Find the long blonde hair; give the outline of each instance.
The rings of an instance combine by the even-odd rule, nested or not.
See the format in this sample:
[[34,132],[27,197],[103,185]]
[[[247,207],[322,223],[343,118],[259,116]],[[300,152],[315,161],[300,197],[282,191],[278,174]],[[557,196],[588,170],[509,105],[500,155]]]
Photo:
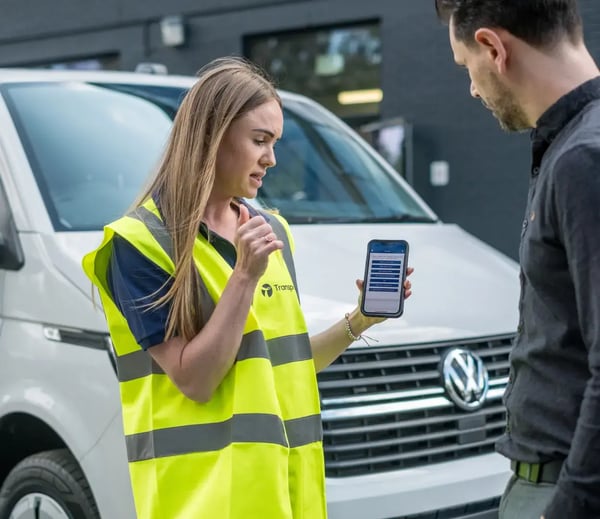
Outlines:
[[163,157],[155,177],[138,198],[137,206],[158,193],[161,215],[172,238],[174,255],[175,271],[173,281],[167,292],[149,307],[171,303],[164,341],[178,334],[188,342],[199,332],[204,323],[201,309],[198,277],[193,258],[193,248],[215,179],[217,152],[224,136],[233,121],[268,101],[275,99],[281,106],[281,101],[273,85],[258,67],[240,57],[217,58],[198,71],[198,80],[186,95],[176,115]]

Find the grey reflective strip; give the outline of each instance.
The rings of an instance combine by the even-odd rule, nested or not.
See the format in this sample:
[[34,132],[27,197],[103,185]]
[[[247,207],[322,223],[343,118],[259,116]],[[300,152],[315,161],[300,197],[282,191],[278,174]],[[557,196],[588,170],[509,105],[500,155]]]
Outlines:
[[298,299],[299,299],[299,294],[294,263],[292,255],[291,246],[287,234],[283,225],[274,215],[269,221],[272,228],[279,240],[284,243],[284,247],[282,251],[282,254],[295,288]]
[[125,382],[147,376],[151,374],[164,374],[164,372],[147,351],[141,350],[116,357],[117,371],[119,382]]
[[268,358],[269,356],[266,343],[262,333],[260,330],[256,330],[245,335],[242,338],[241,344],[236,357],[237,362],[251,358]]
[[[266,414],[242,414],[233,416],[230,420],[217,423],[182,426],[125,436],[129,462],[141,461],[156,458],[220,450],[233,443],[266,443],[284,446],[288,446],[283,425],[278,416]],[[322,440],[320,415],[312,415],[307,417],[291,420],[285,422],[290,447],[297,447]]]
[[298,447],[322,440],[322,423],[320,414],[318,414],[285,421],[285,426],[290,447]]
[[308,334],[295,335],[280,337],[268,340],[266,344],[263,335],[261,331],[255,331],[245,335],[242,339],[242,342],[236,360],[239,361],[252,358],[269,358],[273,366],[311,359],[312,355]]
[[276,366],[293,362],[312,359],[312,353],[308,334],[293,335],[275,338],[267,341],[267,347],[268,347],[272,365]]
[[[269,358],[273,366],[299,361],[308,360],[312,358],[309,339],[307,334],[282,337],[265,341],[261,331],[254,331],[244,336],[236,360],[239,361],[251,358]],[[147,351],[141,350],[120,356],[116,359],[119,382],[125,382],[153,374],[164,374],[164,372]]]
[[140,206],[126,216],[137,219],[143,222],[155,239],[160,245],[171,260],[174,260],[173,246],[171,237],[163,221],[155,214],[143,206]]
[[132,462],[163,457],[220,450],[233,443],[267,443],[287,446],[283,424],[278,416],[266,414],[239,414],[226,421],[217,423],[191,425],[158,430],[126,436],[126,443],[129,461]]

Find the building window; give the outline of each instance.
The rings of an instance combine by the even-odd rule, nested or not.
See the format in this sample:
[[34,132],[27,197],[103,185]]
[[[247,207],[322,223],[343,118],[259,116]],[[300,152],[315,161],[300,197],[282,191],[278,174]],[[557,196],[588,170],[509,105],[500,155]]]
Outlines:
[[244,40],[245,55],[266,70],[276,82],[279,88],[303,94],[314,99],[354,126],[358,126],[378,118],[382,96],[380,72],[382,58],[380,30],[377,22],[357,25],[263,35],[246,36]]

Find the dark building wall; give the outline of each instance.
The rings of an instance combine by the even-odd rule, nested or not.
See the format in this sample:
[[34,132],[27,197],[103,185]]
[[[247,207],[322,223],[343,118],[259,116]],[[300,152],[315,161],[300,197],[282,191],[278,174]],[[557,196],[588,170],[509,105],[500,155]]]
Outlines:
[[[456,223],[512,257],[516,257],[528,182],[529,140],[527,134],[511,135],[503,133],[485,108],[469,96],[469,82],[466,73],[454,65],[447,39],[447,28],[438,24],[431,1],[419,0],[207,0],[53,0],[8,0],[3,7],[3,22],[0,28],[0,66],[23,65],[74,59],[104,54],[119,54],[121,68],[132,70],[138,62],[151,61],[165,63],[171,73],[193,74],[202,64],[215,57],[243,53],[243,36],[375,20],[380,22],[383,49],[382,86],[384,93],[381,117],[386,118],[402,116],[414,124],[414,187],[444,221]],[[166,48],[160,42],[159,21],[163,15],[183,14],[187,25],[187,43],[181,48]],[[595,0],[580,0],[588,46],[595,57],[600,59],[600,11]],[[429,180],[429,163],[435,160],[446,160],[450,166],[450,181],[447,186],[433,187]]]

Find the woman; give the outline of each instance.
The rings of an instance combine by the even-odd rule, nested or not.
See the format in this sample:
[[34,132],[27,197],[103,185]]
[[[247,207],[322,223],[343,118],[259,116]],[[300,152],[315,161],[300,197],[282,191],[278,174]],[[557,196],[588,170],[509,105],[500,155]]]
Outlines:
[[104,243],[84,259],[84,269],[99,288],[117,357],[126,439],[134,497],[139,519],[194,518],[318,519],[326,516],[324,473],[319,402],[315,372],[327,366],[353,341],[378,319],[364,317],[357,309],[324,332],[309,339],[295,289],[275,292],[271,297],[260,297],[263,284],[295,286],[291,256],[292,243],[287,223],[277,215],[256,212],[241,199],[255,197],[268,168],[275,165],[274,146],[284,130],[281,101],[274,88],[255,67],[237,58],[218,59],[201,70],[198,80],[186,96],[176,116],[163,161],[153,182],[141,196],[136,210],[106,227]]

